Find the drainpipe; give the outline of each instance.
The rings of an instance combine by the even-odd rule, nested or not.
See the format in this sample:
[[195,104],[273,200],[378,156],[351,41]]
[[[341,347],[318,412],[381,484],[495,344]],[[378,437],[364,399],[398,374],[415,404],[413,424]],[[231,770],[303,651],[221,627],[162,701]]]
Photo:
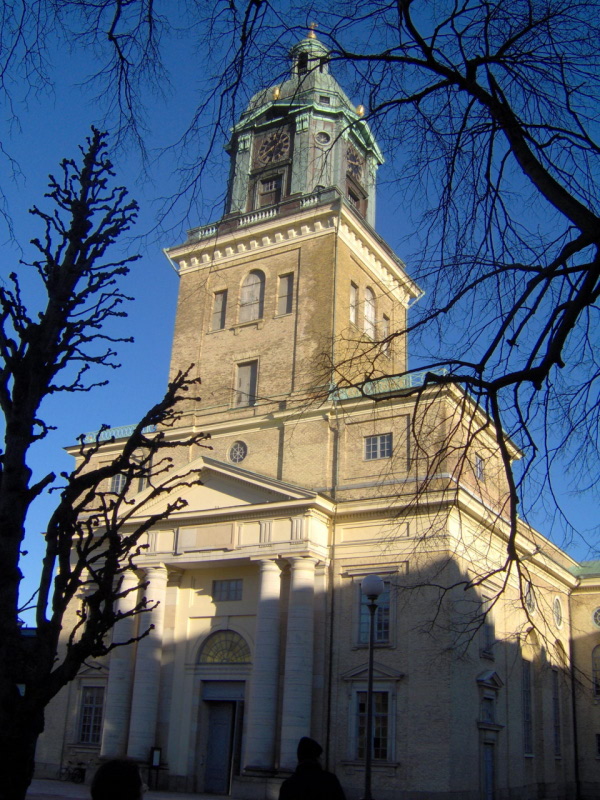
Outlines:
[[579,756],[576,697],[574,653],[572,622],[572,601],[571,594],[569,594],[569,651],[571,691],[572,720],[573,726],[573,743],[574,765],[575,793],[573,800],[581,800],[581,787],[579,765]]

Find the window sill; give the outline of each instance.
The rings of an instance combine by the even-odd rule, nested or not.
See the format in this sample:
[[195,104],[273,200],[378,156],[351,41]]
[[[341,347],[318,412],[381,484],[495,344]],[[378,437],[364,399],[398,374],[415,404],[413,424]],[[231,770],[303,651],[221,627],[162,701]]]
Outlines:
[[490,650],[480,649],[479,654],[480,658],[487,659],[485,660],[495,661],[495,657],[494,653]]
[[232,331],[233,329],[234,335],[238,335],[239,331],[245,328],[254,327],[261,330],[264,325],[264,318],[257,319],[243,322],[239,322],[230,327]]
[[67,746],[72,749],[76,749],[78,751],[84,751],[95,752],[99,750],[101,746],[101,741],[95,744],[76,742],[67,742]]
[[[374,641],[374,649],[395,649],[395,644],[388,642],[383,642],[379,643]],[[366,650],[369,646],[368,642],[364,643],[358,643],[353,646],[353,650]]]
[[505,726],[501,724],[488,721],[477,721],[477,727],[482,730],[499,731],[503,730]]
[[[371,762],[371,767],[374,771],[395,770],[400,766],[400,762],[394,761],[385,761],[373,759]],[[356,769],[358,771],[364,771],[365,765],[363,759],[346,759],[341,762],[344,767],[348,767]]]

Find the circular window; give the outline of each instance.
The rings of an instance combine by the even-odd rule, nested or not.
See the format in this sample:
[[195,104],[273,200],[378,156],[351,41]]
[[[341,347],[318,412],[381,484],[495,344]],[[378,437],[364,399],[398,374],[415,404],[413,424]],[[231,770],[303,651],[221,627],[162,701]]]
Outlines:
[[562,607],[559,597],[555,597],[553,605],[553,615],[555,624],[557,628],[561,628],[563,619],[562,611]]
[[318,144],[325,145],[329,144],[331,141],[331,136],[327,132],[323,131],[316,132],[315,138]]
[[229,454],[229,458],[231,462],[235,463],[239,463],[244,460],[246,456],[248,451],[247,446],[243,441],[236,441],[230,449]]
[[594,623],[599,629],[600,627],[600,608],[596,608],[593,612],[592,617]]

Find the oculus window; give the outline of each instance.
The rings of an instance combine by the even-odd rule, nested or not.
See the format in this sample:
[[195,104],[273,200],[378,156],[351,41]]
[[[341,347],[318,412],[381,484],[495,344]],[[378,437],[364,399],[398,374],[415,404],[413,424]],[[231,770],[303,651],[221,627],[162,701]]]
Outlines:
[[365,437],[365,460],[374,460],[388,458],[392,457],[392,433],[387,433],[383,434],[375,435]]
[[229,458],[231,462],[235,463],[239,463],[244,460],[247,454],[248,450],[247,445],[242,441],[236,441],[232,446],[229,451]]
[[553,616],[556,627],[560,629],[562,626],[563,618],[562,607],[560,599],[556,597],[553,603]]

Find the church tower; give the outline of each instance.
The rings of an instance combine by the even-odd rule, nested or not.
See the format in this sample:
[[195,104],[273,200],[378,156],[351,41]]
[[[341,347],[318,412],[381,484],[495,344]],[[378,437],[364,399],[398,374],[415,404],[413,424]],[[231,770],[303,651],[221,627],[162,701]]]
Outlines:
[[[403,340],[386,341],[392,331],[404,328],[407,307],[420,293],[400,261],[374,230],[376,173],[383,158],[368,126],[329,71],[328,51],[312,32],[292,49],[290,79],[255,94],[234,129],[228,147],[231,165],[225,214],[218,222],[191,230],[186,242],[167,251],[181,278],[172,361],[173,372],[194,364],[202,381],[202,404],[189,405],[187,423],[211,434],[215,457],[276,478],[327,491],[334,490],[340,455],[326,414],[310,415],[307,407],[316,397],[321,405],[339,379],[340,366],[346,381],[404,372],[408,360]],[[301,411],[308,426],[301,453],[291,432]]]

